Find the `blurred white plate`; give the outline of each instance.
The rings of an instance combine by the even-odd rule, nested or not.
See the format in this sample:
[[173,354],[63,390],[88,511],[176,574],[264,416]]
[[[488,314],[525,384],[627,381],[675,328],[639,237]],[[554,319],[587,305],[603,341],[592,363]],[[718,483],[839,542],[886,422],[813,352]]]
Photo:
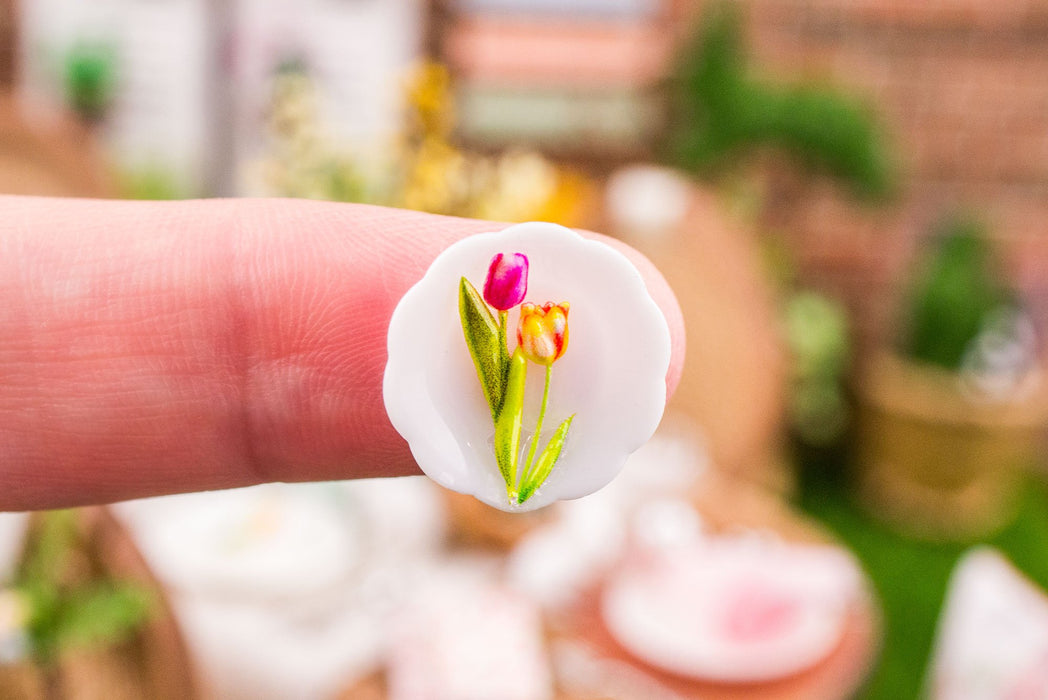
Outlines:
[[180,592],[224,596],[243,601],[319,601],[325,593],[337,593],[344,587],[360,557],[357,524],[350,509],[338,503],[338,493],[325,485],[270,484],[251,488],[157,498],[120,504],[118,511],[131,528],[140,547],[160,579]]
[[840,642],[847,622],[849,609],[861,591],[861,574],[849,555],[831,547],[804,546],[721,538],[683,548],[669,550],[623,569],[606,586],[601,606],[605,624],[619,644],[639,659],[655,667],[689,678],[719,682],[763,682],[779,679],[807,669],[828,656]]

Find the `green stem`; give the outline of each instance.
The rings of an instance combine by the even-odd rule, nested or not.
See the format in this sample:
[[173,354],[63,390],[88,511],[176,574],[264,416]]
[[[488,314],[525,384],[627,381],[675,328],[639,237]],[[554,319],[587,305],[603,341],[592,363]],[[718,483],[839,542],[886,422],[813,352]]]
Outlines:
[[508,311],[498,311],[498,329],[500,345],[500,348],[506,352],[508,357],[507,336]]
[[544,417],[547,408],[552,372],[552,362],[546,368],[543,394],[538,418],[535,431],[533,435],[526,462],[521,474],[523,477],[522,483],[527,484],[531,476],[531,469],[541,435]]
[[[508,354],[507,329],[508,323],[508,311],[502,310],[498,310],[498,332],[500,352],[504,352]],[[517,461],[518,457],[514,455],[512,462],[511,474],[507,480],[507,494],[511,502],[517,499],[516,485],[517,481]]]
[[518,480],[519,447],[528,361],[519,347],[509,362],[509,369],[506,383],[505,398],[495,425],[495,436],[496,458],[501,473],[506,483],[507,493],[511,501],[515,500],[517,493],[515,486]]

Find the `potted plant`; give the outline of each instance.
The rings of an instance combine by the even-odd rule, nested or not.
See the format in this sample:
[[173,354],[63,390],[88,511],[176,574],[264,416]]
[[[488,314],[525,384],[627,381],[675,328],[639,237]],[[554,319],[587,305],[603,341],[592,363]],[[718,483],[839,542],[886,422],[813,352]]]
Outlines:
[[68,697],[115,700],[144,697],[167,698],[194,698],[196,694],[184,645],[160,590],[125,532],[104,508],[46,512],[33,516],[21,561],[10,581],[0,581],[0,697],[16,697],[31,700],[55,700]]
[[115,48],[107,43],[81,41],[73,44],[64,57],[63,74],[65,94],[67,103],[74,113],[88,126],[96,126],[104,120],[113,102],[116,87],[117,55]]
[[1034,460],[1048,405],[1032,324],[999,275],[983,225],[971,218],[953,215],[938,226],[935,249],[927,264],[919,270],[907,301],[908,309],[897,347],[873,358],[858,387],[861,416],[857,443],[861,497],[876,515],[912,535],[930,539],[975,540],[1009,523],[1023,469]]

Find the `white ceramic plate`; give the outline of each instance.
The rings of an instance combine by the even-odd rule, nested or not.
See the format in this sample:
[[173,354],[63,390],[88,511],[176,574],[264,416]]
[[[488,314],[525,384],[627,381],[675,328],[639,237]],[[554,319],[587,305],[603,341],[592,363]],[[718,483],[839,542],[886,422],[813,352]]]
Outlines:
[[[658,425],[665,406],[665,377],[670,361],[670,336],[666,320],[650,295],[639,272],[625,256],[607,245],[553,224],[531,223],[512,226],[500,232],[472,236],[453,245],[438,256],[425,275],[400,301],[390,321],[384,391],[386,410],[395,428],[408,442],[418,464],[427,475],[445,487],[474,496],[492,506],[509,511],[530,511],[558,500],[582,497],[604,487],[620,470],[629,454],[648,441]],[[526,302],[570,302],[568,349],[554,366],[546,431],[574,413],[575,417],[562,453],[548,481],[523,505],[510,504],[493,455],[493,422],[463,336],[458,307],[459,281],[464,276],[481,289],[494,255],[521,251],[531,260]],[[543,387],[543,368],[529,362],[522,440],[525,446],[535,423]],[[509,311],[510,348],[512,352],[519,310]]]
[[324,594],[338,593],[350,577],[361,556],[356,521],[334,503],[327,485],[270,484],[242,489],[162,497],[120,504],[117,512],[128,522],[138,544],[162,581],[182,592],[257,601],[320,601]]
[[653,666],[684,677],[719,682],[764,682],[786,677],[810,667],[829,655],[840,644],[850,606],[860,591],[861,577],[849,556],[830,548],[729,541],[678,549],[619,572],[606,586],[602,602],[603,619],[616,641],[634,656]]

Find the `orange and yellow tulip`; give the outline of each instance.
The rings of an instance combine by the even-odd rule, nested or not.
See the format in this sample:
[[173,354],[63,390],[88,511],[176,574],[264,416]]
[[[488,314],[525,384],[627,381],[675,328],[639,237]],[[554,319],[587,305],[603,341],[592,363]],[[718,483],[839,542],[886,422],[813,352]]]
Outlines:
[[567,320],[569,305],[566,301],[555,305],[551,302],[540,306],[525,302],[521,307],[517,333],[518,346],[529,360],[542,365],[549,366],[562,356],[567,349],[568,339],[568,327]]

